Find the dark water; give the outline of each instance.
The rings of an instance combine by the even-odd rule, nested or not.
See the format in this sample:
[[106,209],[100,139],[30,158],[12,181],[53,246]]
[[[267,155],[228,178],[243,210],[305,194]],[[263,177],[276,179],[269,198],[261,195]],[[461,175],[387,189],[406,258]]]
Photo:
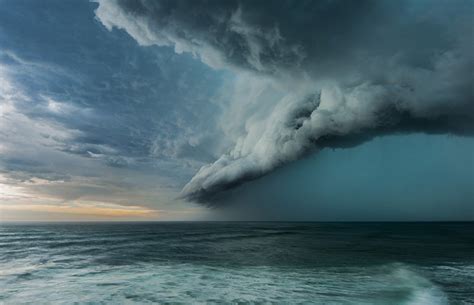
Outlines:
[[12,304],[105,303],[109,304],[152,303],[207,304],[211,303],[344,304],[474,304],[474,223],[94,223],[70,224],[0,224],[0,304]]

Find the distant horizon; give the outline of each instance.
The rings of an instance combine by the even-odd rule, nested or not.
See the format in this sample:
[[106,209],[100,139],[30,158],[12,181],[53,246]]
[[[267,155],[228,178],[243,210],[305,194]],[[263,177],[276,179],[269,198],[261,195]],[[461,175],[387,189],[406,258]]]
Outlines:
[[474,220],[433,220],[405,221],[358,221],[315,221],[293,220],[150,220],[131,220],[127,221],[115,220],[108,220],[96,221],[92,220],[80,221],[75,220],[45,221],[40,220],[28,221],[23,221],[20,220],[16,221],[0,221],[0,225],[10,223],[52,223],[50,224],[59,223],[131,223],[179,223],[183,222],[194,223],[196,222],[201,223],[212,222],[235,223],[282,223],[474,223]]

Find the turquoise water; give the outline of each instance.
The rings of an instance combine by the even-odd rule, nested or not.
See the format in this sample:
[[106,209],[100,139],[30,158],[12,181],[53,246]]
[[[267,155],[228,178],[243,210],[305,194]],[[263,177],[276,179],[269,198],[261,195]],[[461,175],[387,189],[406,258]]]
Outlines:
[[144,304],[148,303],[197,304],[261,303],[296,304],[474,304],[474,223],[195,223],[82,223],[68,224],[0,224],[0,304],[69,304],[76,303],[99,304]]

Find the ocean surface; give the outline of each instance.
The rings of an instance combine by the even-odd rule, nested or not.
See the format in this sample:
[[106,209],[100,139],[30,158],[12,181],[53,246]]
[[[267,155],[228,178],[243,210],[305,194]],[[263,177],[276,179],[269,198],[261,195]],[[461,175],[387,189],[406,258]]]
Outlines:
[[0,224],[0,304],[145,304],[149,303],[168,304],[384,304],[474,304],[474,223],[294,223],[250,222],[173,222],[167,223],[110,223]]

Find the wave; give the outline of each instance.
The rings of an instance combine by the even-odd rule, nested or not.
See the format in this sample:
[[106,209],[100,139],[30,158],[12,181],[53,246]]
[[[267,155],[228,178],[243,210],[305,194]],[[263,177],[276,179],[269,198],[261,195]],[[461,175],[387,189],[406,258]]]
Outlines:
[[406,290],[407,292],[406,297],[408,298],[401,304],[412,305],[440,305],[449,304],[449,300],[447,296],[441,288],[412,268],[407,265],[399,263],[395,263],[384,267],[383,269],[387,269],[389,272],[389,278],[392,281],[386,284],[395,286],[398,290],[402,291]]

